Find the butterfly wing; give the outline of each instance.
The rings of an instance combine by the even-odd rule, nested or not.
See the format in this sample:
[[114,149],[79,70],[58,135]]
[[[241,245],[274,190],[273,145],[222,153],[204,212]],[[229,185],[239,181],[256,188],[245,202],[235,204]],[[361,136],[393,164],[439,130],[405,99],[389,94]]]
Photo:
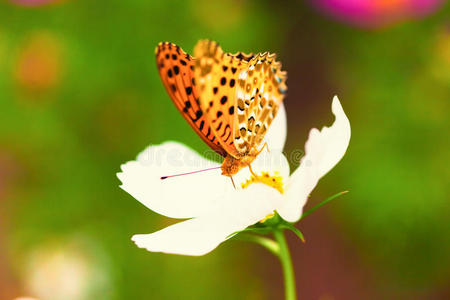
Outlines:
[[170,97],[177,108],[186,120],[196,132],[208,145],[213,150],[223,156],[225,156],[226,152],[220,143],[211,127],[209,119],[204,114],[200,106],[198,92],[194,74],[194,68],[195,60],[190,55],[186,53],[178,46],[171,43],[165,42],[159,44],[155,51],[158,70],[163,83]]
[[237,150],[241,153],[248,153],[252,151],[257,151],[258,145],[260,145],[268,129],[276,115],[287,90],[286,81],[287,77],[287,73],[281,70],[281,63],[276,61],[276,55],[267,53],[259,53],[249,60],[247,68],[238,75],[239,79],[237,83],[236,92],[236,112],[237,124],[234,133],[234,143]]
[[246,55],[242,53],[235,55],[226,54],[216,42],[205,40],[201,40],[196,45],[194,51],[194,55],[196,59],[195,66],[195,77],[198,81],[198,85],[200,94],[200,106],[211,121],[212,129],[217,139],[219,139],[221,145],[228,154],[234,157],[239,157],[240,155],[234,144],[234,133],[236,122],[236,86],[239,74],[242,70],[247,68],[247,61],[252,55]]

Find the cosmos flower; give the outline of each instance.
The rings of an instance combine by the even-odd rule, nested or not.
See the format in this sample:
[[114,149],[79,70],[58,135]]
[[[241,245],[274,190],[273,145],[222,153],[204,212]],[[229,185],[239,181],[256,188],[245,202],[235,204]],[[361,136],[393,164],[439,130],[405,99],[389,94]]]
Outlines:
[[305,154],[300,161],[300,165],[291,175],[288,162],[282,151],[286,137],[286,114],[283,106],[265,136],[270,150],[262,152],[252,164],[253,170],[257,177],[253,176],[246,167],[233,177],[236,187],[235,189],[229,178],[222,175],[219,169],[161,180],[162,176],[192,171],[201,168],[214,168],[221,167],[218,163],[201,156],[182,144],[174,142],[167,142],[160,145],[150,146],[137,156],[137,160],[128,162],[121,166],[122,172],[116,174],[122,183],[120,187],[150,209],[169,218],[188,219],[167,227],[154,233],[133,235],[132,239],[138,246],[149,251],[198,256],[208,253],[235,233],[272,216],[276,212],[289,223],[298,221],[308,197],[320,179],[338,163],[345,153],[350,139],[350,124],[337,97],[332,101],[332,111],[336,118],[331,127],[325,127],[321,130],[312,129],[305,146]]

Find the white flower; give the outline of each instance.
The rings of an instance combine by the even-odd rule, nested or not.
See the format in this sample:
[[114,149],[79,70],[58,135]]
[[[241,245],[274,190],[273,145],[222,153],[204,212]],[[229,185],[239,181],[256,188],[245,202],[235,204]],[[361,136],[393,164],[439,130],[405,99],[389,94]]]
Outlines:
[[325,127],[320,131],[315,128],[311,130],[305,146],[305,153],[298,168],[290,176],[289,165],[286,158],[281,151],[284,145],[286,136],[286,116],[283,106],[267,133],[266,139],[270,151],[263,151],[251,165],[258,177],[256,181],[246,167],[233,177],[237,188],[234,188],[229,178],[222,175],[220,169],[161,180],[161,176],[169,175],[220,166],[220,164],[206,159],[185,146],[175,142],[167,142],[160,145],[151,146],[138,155],[137,160],[128,162],[121,166],[122,172],[117,174],[122,183],[122,188],[151,210],[171,218],[186,218],[190,219],[167,227],[154,233],[133,235],[132,239],[138,246],[149,251],[188,255],[203,255],[211,251],[233,234],[258,222],[275,211],[285,220],[291,222],[298,221],[308,197],[320,179],[338,163],[346,151],[350,138],[350,124],[337,97],[332,101],[332,111],[336,118],[331,127]]

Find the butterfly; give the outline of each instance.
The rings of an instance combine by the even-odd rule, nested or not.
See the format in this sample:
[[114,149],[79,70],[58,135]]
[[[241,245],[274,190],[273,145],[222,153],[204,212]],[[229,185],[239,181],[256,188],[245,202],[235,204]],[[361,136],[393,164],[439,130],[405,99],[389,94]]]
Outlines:
[[276,61],[276,55],[268,53],[246,54],[239,52],[235,54],[225,53],[216,42],[208,40],[199,40],[194,49],[194,57],[190,56],[177,45],[167,42],[159,43],[155,51],[158,70],[163,83],[172,101],[185,119],[209,147],[224,157],[222,165],[222,175],[231,177],[243,168],[248,167],[252,173],[251,164],[264,147],[262,143],[265,135],[270,125],[276,116],[287,90],[286,82],[287,73],[281,70],[281,63]]

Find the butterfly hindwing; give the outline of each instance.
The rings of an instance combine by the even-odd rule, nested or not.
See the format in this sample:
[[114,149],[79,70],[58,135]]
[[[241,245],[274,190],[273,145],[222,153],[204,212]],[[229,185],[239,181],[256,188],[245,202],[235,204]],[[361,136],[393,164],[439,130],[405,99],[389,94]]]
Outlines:
[[286,92],[286,72],[281,71],[281,63],[277,62],[274,54],[265,53],[253,54],[245,54],[241,52],[234,54],[224,53],[218,44],[204,39],[196,45],[194,52],[196,58],[195,69],[195,78],[199,80],[200,107],[211,121],[212,128],[225,151],[234,157],[242,157],[250,153],[258,152],[257,148],[262,142],[266,132],[275,117]]
[[276,115],[285,95],[287,89],[286,82],[287,73],[281,70],[281,63],[277,62],[275,54],[262,53],[256,55],[248,61],[248,67],[239,74],[236,90],[237,105],[236,116],[238,124],[234,132],[235,145],[238,151],[242,153],[253,151],[260,145],[268,129]]
[[198,89],[194,74],[195,63],[195,59],[185,52],[178,46],[171,43],[164,42],[159,44],[156,50],[156,61],[160,76],[167,91],[175,105],[182,115],[196,132],[208,145],[208,146],[224,157],[227,153],[221,145],[212,128],[209,120],[200,106]]

